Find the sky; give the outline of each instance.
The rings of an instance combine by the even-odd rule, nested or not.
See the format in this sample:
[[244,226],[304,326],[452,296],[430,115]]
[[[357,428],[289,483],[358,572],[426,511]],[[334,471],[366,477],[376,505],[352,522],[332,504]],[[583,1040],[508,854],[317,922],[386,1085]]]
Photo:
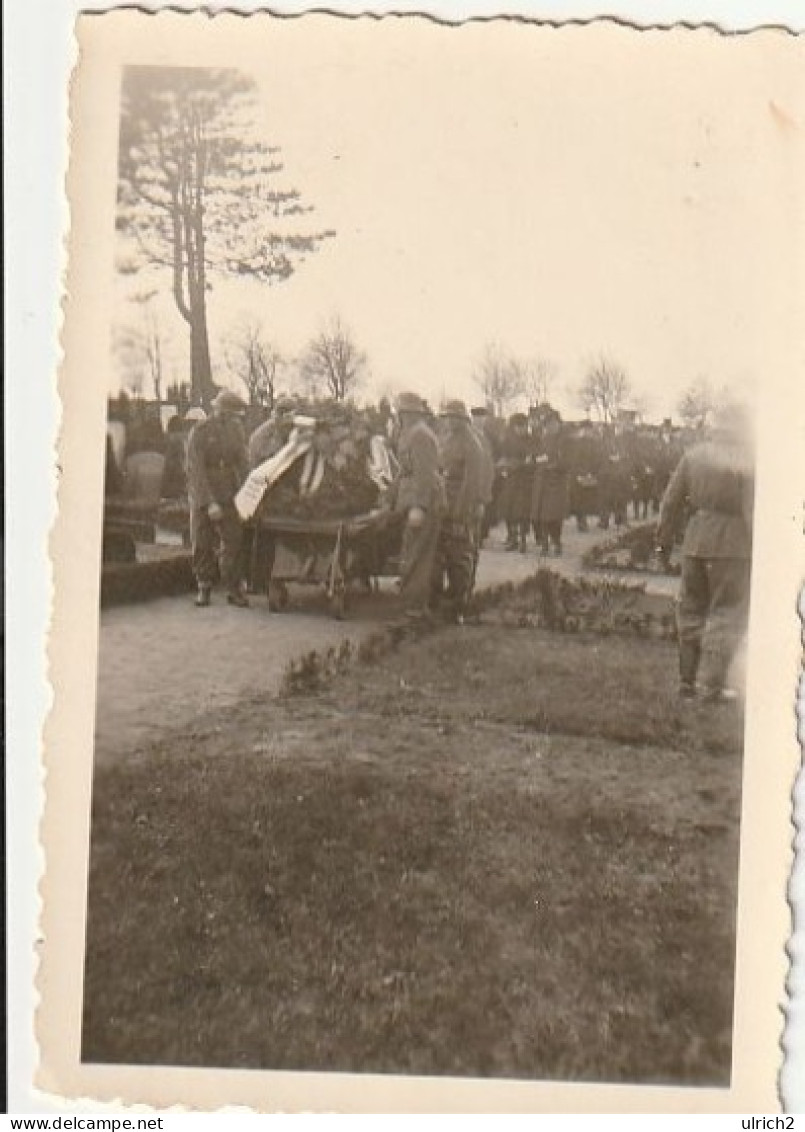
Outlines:
[[[613,28],[610,49],[591,53],[587,37],[517,24],[449,29],[424,21],[403,41],[390,21],[341,21],[336,33],[305,37],[294,20],[279,22],[268,39],[233,55],[231,62],[256,76],[262,100],[261,133],[282,148],[286,179],[316,208],[310,224],[338,233],[281,285],[217,282],[208,299],[216,380],[227,380],[221,343],[239,320],[256,318],[283,353],[294,356],[330,315],[339,314],[369,357],[369,395],[411,387],[437,402],[446,397],[482,400],[472,373],[487,342],[497,342],[521,357],[547,356],[556,367],[551,399],[566,413],[580,415],[575,392],[591,359],[604,353],[623,365],[649,420],[674,414],[682,391],[699,378],[745,390],[762,377],[765,337],[785,314],[784,303],[767,288],[787,250],[785,216],[768,206],[770,199],[792,208],[796,175],[783,139],[801,124],[803,107],[794,100],[793,73],[767,71],[757,53],[745,54],[743,43],[702,32],[679,39]],[[165,316],[180,336],[172,365],[181,376],[186,363],[185,331],[165,300]]]

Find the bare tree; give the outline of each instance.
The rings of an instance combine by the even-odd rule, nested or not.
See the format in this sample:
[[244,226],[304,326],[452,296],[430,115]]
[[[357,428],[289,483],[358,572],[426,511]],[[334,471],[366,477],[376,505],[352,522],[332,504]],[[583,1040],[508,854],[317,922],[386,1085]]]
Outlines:
[[577,391],[577,398],[580,405],[588,414],[592,412],[604,423],[613,422],[631,395],[631,385],[624,368],[617,362],[603,355],[589,365],[586,375]]
[[161,402],[163,389],[163,355],[164,335],[161,323],[152,303],[158,293],[154,289],[143,292],[137,292],[133,297],[135,302],[140,306],[142,312],[139,337],[146,364],[147,371],[150,377],[156,402]]
[[228,368],[245,386],[250,404],[271,409],[276,398],[278,377],[284,365],[284,358],[278,349],[266,336],[263,327],[253,321],[244,321],[230,335],[225,347],[225,355]]
[[710,423],[719,403],[719,396],[706,378],[699,377],[684,391],[678,403],[677,408],[682,420],[689,428],[704,428]]
[[343,401],[360,387],[366,375],[367,361],[366,355],[357,346],[351,332],[342,321],[339,315],[331,317],[328,324],[315,335],[304,352],[300,362],[300,374],[303,384],[310,393],[317,395],[322,391],[336,400]]
[[525,393],[526,389],[523,366],[498,343],[492,342],[486,346],[473,374],[473,379],[483,394],[487,402],[491,404],[496,414],[501,416],[505,415],[510,405]]
[[547,357],[537,355],[522,362],[521,367],[523,378],[524,390],[528,397],[531,404],[535,405],[549,403],[558,370],[556,364]]

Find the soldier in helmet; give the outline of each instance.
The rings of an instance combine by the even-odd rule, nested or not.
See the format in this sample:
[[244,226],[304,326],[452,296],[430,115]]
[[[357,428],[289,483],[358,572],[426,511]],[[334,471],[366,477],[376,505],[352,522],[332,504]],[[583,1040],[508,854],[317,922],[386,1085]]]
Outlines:
[[482,518],[490,487],[485,452],[471,424],[465,405],[460,400],[450,400],[440,410],[440,464],[446,499],[445,513],[442,521],[438,549],[436,587],[446,597],[451,615],[461,621],[471,593],[474,580]]
[[393,503],[396,511],[405,516],[401,556],[400,594],[405,614],[413,618],[428,618],[431,614],[437,548],[444,506],[444,490],[439,470],[439,452],[437,439],[428,421],[430,410],[422,398],[411,391],[399,394],[396,405],[401,429],[396,450],[401,471],[393,491]]
[[247,474],[246,441],[240,416],[246,409],[245,402],[233,392],[223,388],[211,402],[212,416],[195,424],[188,441],[187,467],[193,564],[198,586],[197,606],[209,606],[216,575],[216,547],[220,545],[220,571],[229,604],[239,607],[249,606],[243,593],[242,526],[233,501]]
[[677,609],[679,652],[680,695],[686,698],[695,697],[700,664],[704,665],[704,693],[709,700],[729,698],[726,682],[731,662],[744,633],[748,608],[754,486],[753,462],[746,414],[734,406],[720,412],[711,438],[688,449],[674,471],[662,501],[657,538],[659,554],[669,555],[677,528],[685,514],[689,515],[682,548],[682,577]]

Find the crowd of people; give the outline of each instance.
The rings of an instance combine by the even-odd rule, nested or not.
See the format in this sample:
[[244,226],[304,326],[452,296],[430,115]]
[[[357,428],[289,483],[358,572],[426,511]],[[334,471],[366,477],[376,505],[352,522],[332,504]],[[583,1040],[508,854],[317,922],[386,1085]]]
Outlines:
[[[745,630],[751,553],[753,467],[745,419],[737,409],[726,410],[707,435],[684,435],[667,420],[655,427],[624,420],[603,427],[588,421],[566,423],[551,405],[542,405],[503,421],[481,406],[469,410],[459,399],[446,402],[436,414],[417,393],[400,393],[388,420],[380,420],[396,460],[397,475],[377,504],[400,518],[399,598],[406,618],[431,620],[438,612],[461,621],[473,588],[480,548],[494,526],[505,523],[507,551],[527,552],[531,536],[540,555],[561,555],[563,525],[571,517],[583,532],[593,520],[601,530],[626,526],[629,518],[657,521],[657,555],[665,561],[683,530],[681,586],[678,607],[680,693],[695,696],[699,669],[707,651],[706,685],[712,697],[722,696],[731,659]],[[188,499],[197,606],[207,607],[219,577],[230,605],[247,608],[248,548],[254,546],[253,533],[240,519],[234,500],[250,471],[275,450],[278,422],[294,409],[292,403],[280,402],[269,417],[250,430],[244,427],[247,404],[226,388],[213,399],[209,415],[197,408],[169,422],[157,463],[153,459],[156,443],[136,444],[126,464],[129,476],[152,478],[146,488],[159,497]],[[107,485],[112,472],[107,448]]]

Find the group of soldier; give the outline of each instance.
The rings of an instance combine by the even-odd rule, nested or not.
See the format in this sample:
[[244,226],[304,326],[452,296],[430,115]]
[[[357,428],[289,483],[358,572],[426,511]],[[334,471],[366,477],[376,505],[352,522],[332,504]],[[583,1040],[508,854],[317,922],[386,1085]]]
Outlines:
[[[666,421],[658,429],[618,424],[603,430],[588,422],[567,426],[553,407],[543,406],[529,416],[515,413],[501,430],[500,422],[480,407],[469,412],[463,402],[451,399],[435,414],[418,394],[406,392],[397,397],[391,435],[399,471],[381,505],[399,515],[401,530],[399,597],[405,617],[430,620],[439,614],[461,621],[472,591],[480,548],[494,523],[506,522],[506,549],[525,551],[531,530],[541,553],[562,554],[562,524],[572,515],[582,530],[593,516],[601,529],[626,524],[630,504],[636,519],[657,513],[657,554],[666,561],[683,527],[681,585],[677,613],[681,695],[697,695],[697,676],[708,643],[706,685],[713,699],[723,695],[730,663],[744,631],[748,603],[753,491],[753,464],[742,413],[725,411],[712,433],[685,447]],[[237,395],[223,389],[212,402],[212,415],[194,426],[187,445],[187,477],[198,606],[209,606],[215,577],[220,574],[230,604],[244,608],[243,529],[233,501],[257,455],[248,451],[240,418],[246,406]],[[270,422],[254,434],[252,446],[270,432]]]
[[[472,588],[485,517],[491,501],[495,469],[492,449],[484,432],[474,427],[464,404],[450,400],[435,418],[422,398],[410,392],[398,397],[392,441],[400,472],[382,502],[382,506],[399,514],[403,531],[400,561],[400,599],[406,617],[430,617],[437,607],[461,617]],[[222,390],[212,402],[210,416],[193,427],[187,443],[187,479],[194,569],[198,586],[196,605],[208,607],[217,576],[221,578],[229,605],[248,607],[244,583],[247,572],[244,545],[249,540],[236,511],[235,498],[249,471],[270,454],[276,415],[259,427],[247,442],[240,418],[246,405],[230,390]]]
[[682,453],[682,445],[669,420],[658,428],[618,422],[600,427],[589,421],[566,425],[556,410],[545,404],[529,415],[517,412],[509,420],[504,432],[498,434],[493,517],[506,522],[508,550],[525,552],[531,530],[542,553],[562,554],[561,532],[564,519],[573,515],[580,530],[586,530],[592,517],[601,529],[626,525],[630,504],[635,519],[645,519],[658,512],[660,500]]

